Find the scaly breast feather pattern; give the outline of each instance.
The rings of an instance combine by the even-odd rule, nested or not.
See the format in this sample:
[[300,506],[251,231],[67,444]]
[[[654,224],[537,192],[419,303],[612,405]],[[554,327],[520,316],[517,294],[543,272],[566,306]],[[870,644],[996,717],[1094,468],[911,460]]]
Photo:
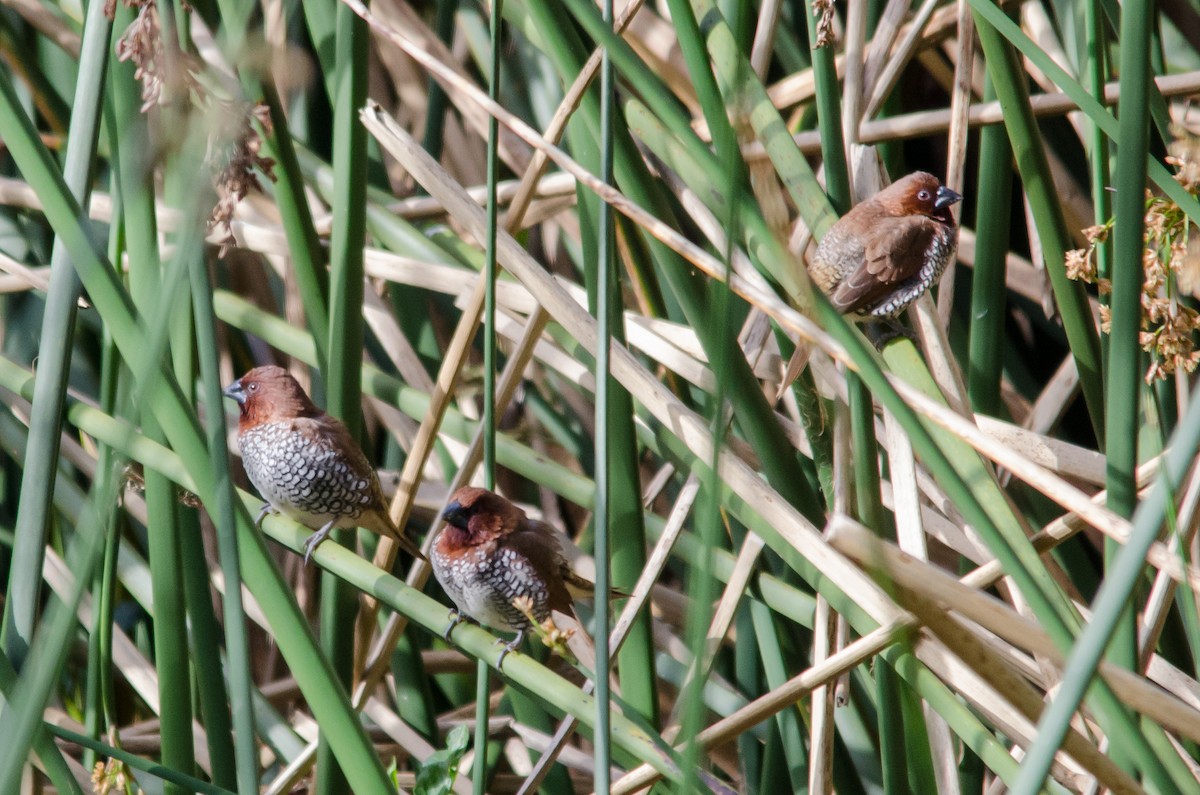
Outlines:
[[370,506],[372,498],[371,482],[368,477],[354,471],[339,452],[318,436],[297,432],[286,422],[267,422],[242,432],[239,441],[247,475],[266,500],[276,509],[307,526],[318,527],[331,519],[341,518],[347,527]]
[[503,546],[486,543],[464,548],[459,552],[448,554],[435,547],[431,559],[437,578],[460,611],[487,626],[500,630],[517,631],[528,628],[529,620],[511,604],[514,598],[525,596],[533,601],[533,616],[541,623],[550,616],[549,591],[531,563],[517,551]]
[[866,313],[871,316],[881,318],[895,317],[939,280],[949,263],[956,248],[956,236],[953,231],[939,230],[933,237],[920,269],[916,275],[903,283],[881,303],[869,309]]

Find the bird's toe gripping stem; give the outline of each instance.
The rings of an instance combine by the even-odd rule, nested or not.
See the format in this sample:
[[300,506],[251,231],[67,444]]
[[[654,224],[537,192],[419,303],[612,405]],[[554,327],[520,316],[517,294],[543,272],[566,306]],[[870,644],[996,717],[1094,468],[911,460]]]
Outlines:
[[254,523],[256,528],[261,529],[262,523],[266,517],[268,515],[276,512],[270,503],[264,503],[261,507],[260,511],[257,516]]
[[331,521],[324,525],[312,535],[303,543],[302,548],[304,552],[304,565],[308,567],[311,555],[315,548],[327,538],[333,529],[334,523]]
[[451,642],[451,636],[454,629],[460,624],[469,622],[470,619],[456,609],[449,610],[449,623],[441,635],[446,642]]
[[513,640],[506,643],[502,640],[497,643],[503,643],[504,646],[497,659],[496,666],[499,671],[505,658],[511,652],[518,651],[524,640],[526,635],[526,629],[521,629]]

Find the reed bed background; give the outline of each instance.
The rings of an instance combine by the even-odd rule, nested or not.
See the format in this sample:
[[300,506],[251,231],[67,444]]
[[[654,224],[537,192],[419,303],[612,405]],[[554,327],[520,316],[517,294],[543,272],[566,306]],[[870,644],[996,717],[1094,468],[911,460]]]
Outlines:
[[[1200,87],[1200,16],[1192,3],[815,1],[739,0],[416,2],[57,2],[6,0],[0,10],[0,318],[0,573],[5,589],[0,668],[0,792],[620,792],[873,793],[1196,792],[1200,787],[1200,619],[1196,603],[1200,414],[1193,401],[1200,131],[1189,99]],[[256,531],[221,388],[254,364],[283,363],[365,442],[401,524],[428,544],[455,486],[486,482],[566,532],[577,569],[629,597],[582,606],[603,651],[597,688],[535,639],[496,672],[494,636],[467,624],[443,641],[450,605],[423,565],[398,565],[388,545],[344,531],[304,569],[296,552],[309,531],[278,516]],[[876,350],[810,286],[800,263],[837,215],[890,179],[921,167],[964,194],[958,264],[909,314],[915,333]]]

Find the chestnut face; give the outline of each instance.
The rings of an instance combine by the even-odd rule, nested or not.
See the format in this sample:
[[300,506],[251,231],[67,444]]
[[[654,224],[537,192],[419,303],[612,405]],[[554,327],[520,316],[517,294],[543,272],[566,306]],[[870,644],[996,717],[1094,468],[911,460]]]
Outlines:
[[954,255],[957,244],[957,232],[951,208],[962,196],[943,185],[931,174],[915,171],[854,207],[828,230],[819,245],[808,270],[813,279],[829,297],[835,307],[848,316],[859,320],[892,318],[899,314],[937,281]]
[[873,198],[885,207],[888,214],[896,216],[915,215],[928,216],[949,224],[954,223],[949,208],[962,199],[961,195],[940,183],[934,176],[925,172],[916,172],[898,181]]
[[522,511],[502,497],[484,489],[473,487],[464,487],[457,491],[441,515],[449,526],[458,531],[459,543],[475,543],[485,538],[498,536],[506,532],[511,532],[525,516]]
[[239,405],[243,420],[261,422],[290,417],[315,417],[321,414],[300,385],[288,371],[278,366],[262,366],[251,370],[225,388],[222,394],[235,400]]

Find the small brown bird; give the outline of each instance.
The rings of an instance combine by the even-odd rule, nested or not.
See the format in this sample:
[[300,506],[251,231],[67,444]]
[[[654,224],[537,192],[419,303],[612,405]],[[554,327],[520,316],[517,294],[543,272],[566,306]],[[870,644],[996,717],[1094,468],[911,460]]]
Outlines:
[[957,229],[949,208],[963,198],[958,193],[940,184],[936,177],[926,172],[914,172],[857,205],[831,227],[821,240],[808,272],[840,312],[859,319],[893,319],[938,280],[957,249]]
[[377,474],[343,423],[317,408],[296,380],[285,370],[272,365],[253,369],[223,390],[240,405],[238,440],[248,478],[267,501],[255,521],[259,525],[268,513],[277,511],[316,531],[304,544],[306,566],[313,551],[334,529],[361,527],[395,540],[409,554],[424,559],[418,547],[401,532],[391,520]]
[[519,648],[532,624],[512,602],[522,596],[530,599],[532,616],[540,623],[551,617],[560,630],[575,629],[573,639],[584,643],[567,642],[583,664],[594,666],[594,652],[588,657],[589,638],[583,633],[574,610],[571,588],[583,595],[594,591],[593,584],[575,574],[565,559],[556,532],[549,524],[529,519],[523,511],[502,496],[478,487],[464,487],[455,492],[442,515],[447,523],[435,541],[430,557],[435,577],[458,608],[446,636],[464,616],[497,630],[517,632],[516,638],[506,645],[497,662],[498,667],[507,653]]

